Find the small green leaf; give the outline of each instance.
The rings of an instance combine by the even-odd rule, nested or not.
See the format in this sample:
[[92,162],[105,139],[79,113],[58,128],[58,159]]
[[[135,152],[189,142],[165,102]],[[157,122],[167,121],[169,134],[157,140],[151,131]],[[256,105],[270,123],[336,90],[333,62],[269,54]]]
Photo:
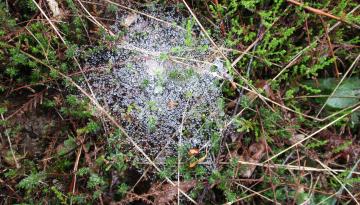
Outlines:
[[0,107],[0,115],[2,115],[7,112],[7,108],[5,107]]
[[46,177],[46,175],[42,172],[38,172],[40,173],[33,173],[28,176],[20,181],[17,186],[17,187],[28,190],[31,190],[35,188],[40,185],[41,181],[45,179]]
[[76,148],[77,144],[76,145],[76,140],[72,137],[68,136],[70,137],[68,139],[64,141],[63,145],[59,151],[58,152],[59,155],[63,155],[67,153]]

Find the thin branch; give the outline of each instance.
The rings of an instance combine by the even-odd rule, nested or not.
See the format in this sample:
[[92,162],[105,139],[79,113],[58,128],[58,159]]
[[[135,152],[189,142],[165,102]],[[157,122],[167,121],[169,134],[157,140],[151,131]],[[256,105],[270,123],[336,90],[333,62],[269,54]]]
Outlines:
[[314,160],[317,162],[323,167],[328,170],[328,171],[341,186],[341,188],[342,186],[344,190],[345,189],[355,202],[358,205],[360,204],[357,200],[355,196],[351,193],[349,189],[346,188],[346,187],[337,176],[333,173],[331,168],[330,168],[319,160],[318,159]]
[[[153,16],[136,10],[120,4],[109,0],[102,0],[104,1],[117,6],[118,7],[131,12],[142,15],[148,18],[158,21],[167,25],[170,26],[177,28],[181,30],[186,31],[186,29],[180,26],[173,23],[168,22],[166,21]],[[83,2],[85,2],[84,0]]]
[[[39,10],[49,23],[57,35],[61,40],[66,47],[68,46],[66,41],[65,40],[62,36],[57,28],[46,14],[40,6],[35,0],[32,0],[33,2]],[[82,74],[89,89],[94,99],[95,98],[96,100],[95,94],[94,94],[90,85],[87,78],[84,73],[82,73]],[[73,59],[79,69],[83,72],[84,71],[83,70],[78,61],[74,56]]]
[[[358,159],[354,166],[352,168],[350,172],[346,178],[346,179],[350,179],[352,175],[352,173],[353,175],[360,162],[360,159]],[[336,196],[340,196],[345,188],[345,185],[342,185],[340,189],[336,192]],[[336,205],[337,201],[337,200],[338,199],[334,198],[331,203],[331,205]]]
[[[13,159],[15,163],[16,168],[19,169],[20,167],[19,163],[18,162],[14,151],[12,147],[12,145],[9,134],[6,130],[5,133],[5,134],[7,138],[8,144],[9,142],[10,151],[12,155]],[[5,120],[2,114],[1,117],[3,121]],[[1,132],[0,135],[2,138]]]
[[[328,170],[324,168],[323,169],[319,168],[303,166],[286,164],[270,164],[260,163],[250,162],[246,161],[238,160],[238,163],[245,165],[252,165],[262,167],[266,167],[278,169],[284,169],[301,171],[318,172],[323,172]],[[338,173],[346,172],[349,170],[339,169],[332,169],[333,172]],[[360,172],[355,172],[354,170],[353,174],[360,175]]]
[[334,52],[333,46],[331,42],[330,35],[329,37],[329,32],[326,24],[325,23],[325,22],[321,16],[319,16],[321,21],[323,25],[325,34],[329,48],[329,52],[333,59],[334,59],[334,63],[335,75],[338,79],[339,75],[339,71],[336,59],[337,59]]
[[245,189],[250,192],[251,192],[256,195],[261,197],[262,198],[263,198],[275,204],[280,205],[281,205],[281,204],[265,196],[260,193],[249,188],[237,182],[234,183],[241,187]]
[[[303,53],[312,47],[316,45],[319,40],[320,39],[316,39],[315,41],[311,43],[303,49],[297,53],[287,65],[272,79],[270,83],[273,81],[275,81],[281,75],[290,67],[296,63],[296,62]],[[329,33],[339,26],[342,22],[339,21],[331,27],[328,31]],[[347,16],[350,14],[354,13],[356,10],[360,8],[360,4],[357,6],[348,13]]]
[[34,110],[37,106],[38,104],[42,104],[44,95],[47,90],[47,88],[45,88],[45,89],[41,91],[30,96],[31,97],[33,97],[30,99],[25,103],[18,109],[4,119],[7,120],[8,120],[17,115],[21,115],[26,112]]
[[309,11],[318,15],[320,15],[328,17],[336,20],[339,21],[343,22],[352,26],[358,29],[360,29],[360,26],[356,24],[349,22],[342,18],[325,12],[321,10],[308,6],[307,6],[303,3],[299,2],[295,0],[287,0],[287,2],[291,3],[298,6],[302,7]]
[[311,138],[317,134],[331,126],[345,117],[354,112],[360,109],[360,105],[356,107],[349,112],[341,116],[329,123],[322,127],[316,131],[300,140],[289,147],[285,149],[274,155],[268,159],[263,162],[264,163],[265,163],[274,159],[295,147],[305,141]]

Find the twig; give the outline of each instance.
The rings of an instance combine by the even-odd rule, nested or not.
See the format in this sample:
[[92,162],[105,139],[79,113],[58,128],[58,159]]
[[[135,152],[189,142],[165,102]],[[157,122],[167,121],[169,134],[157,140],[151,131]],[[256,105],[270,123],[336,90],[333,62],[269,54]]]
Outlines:
[[328,171],[341,186],[344,190],[345,189],[352,198],[356,203],[357,204],[359,205],[360,204],[351,192],[346,187],[338,178],[332,171],[333,170],[319,160],[318,159],[314,160],[317,162],[326,169],[328,170]]
[[316,189],[316,187],[319,181],[320,177],[321,176],[318,176],[313,186],[311,186],[314,188],[310,188],[312,187],[310,186],[309,193],[309,200],[311,200],[311,199],[314,195],[314,193]]
[[260,197],[265,199],[275,204],[280,205],[280,203],[276,202],[273,200],[265,196],[260,193],[249,188],[237,182],[234,183],[241,187],[247,190],[248,191],[249,191],[256,195],[260,196]]
[[113,36],[115,35],[112,31],[108,29],[104,26],[92,15],[91,14],[82,3],[80,0],[77,0],[80,5],[90,18],[89,20],[91,21],[99,27],[104,29],[106,31],[111,35]]
[[[152,167],[150,166],[152,165],[148,166],[142,174],[140,178],[137,181],[132,187],[129,191],[130,192],[134,191],[134,189],[141,181],[146,175],[149,170]],[[167,139],[167,143],[163,147],[161,150],[156,156],[153,161],[154,161],[155,164],[158,158],[164,151],[170,143],[172,138],[176,135],[174,133],[172,136]]]
[[[19,169],[20,167],[19,163],[18,162],[12,147],[12,145],[8,131],[5,131],[5,134],[7,138],[7,140],[9,144],[10,149],[13,159],[15,163],[16,168]],[[2,114],[1,115],[2,120],[5,120]],[[2,138],[1,134],[0,132],[0,135]]]
[[135,13],[145,16],[149,18],[160,22],[165,24],[169,26],[175,27],[181,30],[186,31],[186,29],[178,25],[174,25],[174,24],[163,20],[158,18],[142,12],[136,10],[125,6],[109,0],[102,0],[104,1],[114,5],[116,5],[116,6],[129,11]]
[[[42,9],[35,0],[32,0],[33,2],[42,14],[50,24],[53,29],[57,35],[61,40],[66,47],[67,47],[67,43],[60,33],[56,26],[53,23]],[[94,99],[96,99],[95,94],[94,94],[90,85],[87,78],[84,73],[82,73],[82,74],[89,89]],[[73,57],[73,59],[79,69],[83,72],[82,67],[81,67],[79,63],[75,57]]]
[[[302,166],[297,165],[283,164],[270,164],[260,163],[250,162],[239,160],[238,159],[238,163],[246,165],[252,165],[262,167],[266,167],[278,169],[283,168],[281,169],[296,170],[300,171],[319,172],[323,172],[328,170],[319,168]],[[338,173],[346,172],[348,170],[338,169],[332,169],[333,172]],[[360,172],[355,172],[354,170],[353,174],[360,175]]]
[[[297,96],[293,98],[295,99],[299,99],[310,98],[327,98],[331,95],[305,95],[301,96]],[[347,98],[360,99],[360,96],[348,96],[336,95],[331,96],[334,98]],[[284,98],[280,98],[282,99],[286,99],[285,96]]]
[[35,0],[32,0],[33,4],[34,3],[41,13],[46,19],[50,24],[51,26],[54,30],[57,35],[66,46],[66,43],[62,36],[55,25],[53,23],[45,13],[39,5]]
[[[42,85],[45,83],[47,83],[55,80],[57,79],[49,78],[46,80],[45,80],[35,83],[21,86],[11,90],[10,93],[10,94],[18,90],[25,89],[23,88],[27,88],[31,90],[32,90],[31,86]],[[98,68],[107,68],[107,66],[99,66],[99,67],[95,67],[97,68],[83,70],[83,72],[79,71],[68,74],[69,77],[78,75],[83,73],[84,71],[84,73],[94,71],[100,71],[100,69]]]
[[322,15],[339,21],[346,23],[358,29],[360,29],[360,26],[353,23],[347,21],[340,17],[330,14],[318,9],[312,8],[314,7],[307,6],[302,3],[295,0],[287,0],[287,2],[291,3],[298,6],[302,7],[309,11],[318,15]]
[[239,198],[234,201],[224,203],[224,205],[228,205],[235,204],[237,202],[238,202],[242,201],[246,199],[254,196],[267,191],[273,188],[266,188],[266,189],[256,192],[258,193],[253,193],[243,197]]
[[[252,48],[252,52],[254,53],[258,44],[261,40],[264,34],[261,34],[262,26],[261,22],[258,29],[257,37],[258,41],[256,41],[256,43]],[[239,96],[237,100],[235,108],[233,113],[233,117],[237,113],[240,101],[242,97],[244,89],[241,89],[240,93],[239,91]],[[250,75],[250,71],[252,66],[252,62],[253,62],[254,57],[253,54],[250,58],[250,61],[248,62],[247,69],[246,73],[249,78]],[[246,50],[243,54],[248,53]]]
[[[227,52],[234,52],[239,53],[250,56],[254,58],[258,59],[263,62],[267,62],[266,61],[277,67],[284,67],[281,65],[276,63],[269,60],[263,58],[259,56],[257,56],[251,53],[247,53],[247,52],[236,49],[221,47],[220,48],[221,50]],[[213,48],[209,48],[210,50],[214,50]]]
[[[314,47],[319,40],[320,39],[316,39],[315,41],[311,43],[303,49],[297,53],[287,65],[268,83],[270,83],[274,81],[283,73],[290,67],[295,64],[295,63],[303,53],[309,49],[310,49],[313,45]],[[329,33],[341,24],[342,22],[339,21],[331,27],[328,31]],[[359,7],[360,9],[360,4],[357,6],[348,13],[347,15],[354,13]]]
[[78,166],[80,158],[82,151],[82,146],[79,146],[79,147],[76,158],[74,165],[73,171],[73,175],[72,186],[71,184],[72,188],[71,190],[72,194],[75,194],[76,186],[77,176]]
[[259,38],[263,36],[259,36],[256,40],[243,51],[243,53],[232,62],[231,66],[234,66],[232,67],[236,66],[237,63],[243,58],[245,54],[249,52],[254,46],[258,44],[258,43],[261,39],[262,38]]
[[300,140],[289,147],[285,149],[274,155],[268,159],[263,162],[264,163],[265,163],[274,159],[283,154],[289,150],[295,147],[305,141],[311,138],[317,134],[331,126],[340,120],[352,113],[360,109],[360,105],[353,109],[348,113],[344,114],[331,122],[322,127],[316,131]]
[[182,141],[182,137],[183,127],[185,119],[186,109],[187,111],[188,101],[187,103],[184,110],[180,126],[179,127],[179,131],[178,147],[178,151],[177,172],[177,177],[178,199],[178,204],[180,205],[180,177],[181,159],[181,151],[180,147],[181,147],[183,142]]
[[31,29],[30,31],[26,26],[25,28],[29,33],[37,42],[40,46],[42,50],[47,61],[48,61],[48,58],[46,54],[45,56],[46,52],[44,47],[38,39],[33,33],[32,31],[31,33]]
[[[354,173],[360,162],[360,159],[358,159],[354,166],[352,168],[350,172],[347,176],[346,179],[350,179],[353,173]],[[345,185],[342,185],[340,189],[336,192],[336,196],[340,196],[345,188]],[[331,205],[335,205],[337,201],[337,198],[334,198],[331,203]]]
[[16,115],[20,115],[28,111],[30,111],[36,108],[38,104],[42,104],[43,100],[44,93],[48,90],[47,89],[46,87],[45,89],[41,91],[30,96],[31,97],[33,97],[25,103],[18,109],[11,114],[5,118],[5,120],[9,120],[10,119]]
[[329,31],[328,33],[327,24],[326,26],[325,22],[321,16],[319,16],[321,21],[323,25],[325,34],[329,48],[330,55],[332,56],[334,60],[335,75],[338,79],[339,75],[339,72],[336,60],[336,58],[333,48],[333,44],[332,46],[331,40],[329,36]]

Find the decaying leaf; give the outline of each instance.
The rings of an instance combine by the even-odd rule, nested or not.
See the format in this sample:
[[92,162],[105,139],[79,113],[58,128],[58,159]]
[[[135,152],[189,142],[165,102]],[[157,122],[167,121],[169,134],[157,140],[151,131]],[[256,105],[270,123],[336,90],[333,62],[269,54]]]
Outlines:
[[174,109],[178,104],[176,101],[170,100],[167,105],[170,110]]
[[231,88],[233,91],[237,89],[237,87],[236,83],[231,81],[230,84],[231,82]]
[[293,144],[294,144],[304,139],[305,137],[305,135],[303,134],[292,134],[294,135],[290,138],[290,142]]
[[192,168],[196,166],[198,164],[202,162],[206,159],[207,155],[204,155],[204,156],[198,159],[197,161],[190,163],[189,167]]
[[133,13],[129,15],[122,21],[121,25],[125,27],[128,27],[136,21],[138,17],[137,14]]
[[202,162],[206,159],[208,152],[207,154],[207,149],[205,155],[194,162],[190,163],[189,168],[193,168],[194,167],[198,164]]
[[197,148],[193,148],[189,150],[188,155],[191,156],[199,154],[199,149]]
[[[263,89],[267,97],[274,101],[279,102],[277,103],[283,104],[281,98],[273,92],[273,91],[270,84],[269,85],[269,81],[263,80],[259,80],[255,85],[255,87],[259,89]],[[246,95],[249,99],[251,102],[257,98],[258,97],[257,94],[251,91],[252,92],[248,92]]]
[[[240,174],[241,176],[246,178],[250,178],[254,171],[256,167],[255,165],[242,165],[245,167],[240,170]],[[240,156],[239,161],[245,161],[251,163],[257,163],[258,161],[251,158],[247,159],[246,159],[242,156]]]
[[238,99],[234,99],[236,100],[233,100],[228,103],[227,102],[226,109],[226,110],[230,110],[235,108],[237,103],[238,103]]
[[[150,190],[148,194],[154,197],[154,204],[160,205],[164,205],[169,203],[175,199],[178,193],[178,187],[170,184],[163,184],[159,186],[153,186]],[[187,192],[194,187],[197,183],[196,179],[191,181],[188,181],[180,182],[180,189],[185,192]]]
[[[246,152],[245,152],[239,157],[239,161],[242,161],[252,163],[257,163],[261,160],[264,155],[266,151],[266,146],[264,141],[262,140],[258,142],[251,145]],[[240,175],[243,177],[249,178],[253,173],[256,167],[256,165],[250,165],[246,165],[246,166],[240,170]]]

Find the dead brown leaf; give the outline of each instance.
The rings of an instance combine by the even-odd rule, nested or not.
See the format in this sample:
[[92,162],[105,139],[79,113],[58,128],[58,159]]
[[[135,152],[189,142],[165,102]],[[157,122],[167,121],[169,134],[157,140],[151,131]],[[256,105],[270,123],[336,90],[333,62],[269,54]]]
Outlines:
[[[261,160],[264,155],[266,151],[266,146],[264,140],[261,140],[261,141],[254,143],[239,157],[239,161],[241,161],[253,163],[257,163]],[[250,178],[253,173],[256,167],[256,165],[246,165],[246,167],[242,169],[240,169],[240,175],[243,177]]]
[[198,148],[193,148],[188,151],[188,155],[191,156],[199,154],[199,152],[200,152]]
[[[159,186],[154,186],[152,187],[147,195],[155,197],[154,198],[154,204],[161,205],[165,205],[169,203],[175,199],[178,193],[178,186],[174,186],[170,184],[163,184]],[[187,192],[191,189],[197,184],[197,180],[191,180],[193,181],[188,181],[180,182],[180,188],[182,191]]]
[[189,168],[193,168],[194,167],[198,164],[202,162],[206,159],[208,153],[207,149],[205,155],[194,162],[190,163]]
[[167,105],[170,110],[174,109],[178,104],[176,101],[170,100]]
[[124,22],[121,22],[121,25],[125,27],[128,27],[132,24],[138,19],[138,15],[134,13],[133,13],[129,15],[122,21]]
[[197,161],[190,163],[189,168],[193,168],[198,164],[202,162],[206,159],[207,155],[206,155],[202,157],[197,160]]
[[236,83],[231,81],[230,84],[231,82],[231,88],[233,91],[237,89],[237,87]]
[[228,103],[227,102],[226,110],[230,110],[235,108],[237,103],[237,100],[239,99],[234,99],[236,100],[233,100]]
[[278,102],[278,98],[275,95],[269,83],[269,81],[265,80],[259,80],[255,85],[256,88],[259,88],[264,90],[267,97],[270,98],[270,99]]

